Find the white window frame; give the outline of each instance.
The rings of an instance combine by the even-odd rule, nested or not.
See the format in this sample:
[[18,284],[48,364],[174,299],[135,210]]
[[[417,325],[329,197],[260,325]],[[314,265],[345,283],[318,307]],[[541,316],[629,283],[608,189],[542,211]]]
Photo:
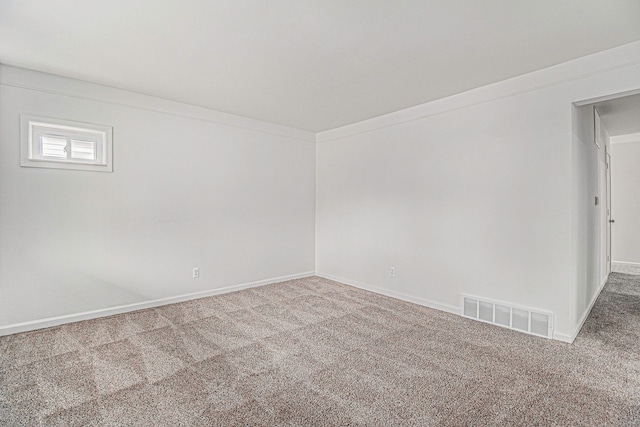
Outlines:
[[[113,128],[109,126],[52,118],[30,115],[20,114],[20,123],[21,156],[20,163],[21,167],[31,167],[75,170],[113,172],[112,153],[112,140]],[[43,155],[42,144],[42,136],[50,136],[65,138],[68,142],[64,151],[68,153],[66,158],[58,157],[50,157]],[[71,139],[90,142],[94,142],[95,159],[80,159],[71,157]]]

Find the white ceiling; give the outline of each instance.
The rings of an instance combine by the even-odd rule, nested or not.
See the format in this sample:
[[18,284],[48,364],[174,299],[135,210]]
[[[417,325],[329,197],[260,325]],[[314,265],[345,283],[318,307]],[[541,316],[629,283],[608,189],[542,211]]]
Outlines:
[[599,114],[610,136],[615,136],[640,133],[640,94],[636,94],[595,104]]
[[316,132],[330,129],[422,103],[640,39],[640,0],[486,0],[474,2],[463,0],[259,0],[0,0],[0,62],[59,74]]

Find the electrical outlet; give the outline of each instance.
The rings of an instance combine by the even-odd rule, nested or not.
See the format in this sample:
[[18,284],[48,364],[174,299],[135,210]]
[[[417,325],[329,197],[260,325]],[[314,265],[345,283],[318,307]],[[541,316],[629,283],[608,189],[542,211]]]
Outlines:
[[199,278],[200,276],[200,272],[198,267],[194,267],[192,273],[193,278]]
[[389,270],[389,275],[392,277],[396,276],[395,275],[395,267],[391,266]]

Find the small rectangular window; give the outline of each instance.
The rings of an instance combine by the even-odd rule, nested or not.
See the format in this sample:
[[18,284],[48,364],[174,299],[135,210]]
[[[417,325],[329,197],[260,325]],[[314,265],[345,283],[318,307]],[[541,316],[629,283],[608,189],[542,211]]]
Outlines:
[[95,156],[96,148],[96,143],[93,141],[86,141],[71,139],[71,157],[74,159],[79,159],[93,161],[96,159],[96,154]]
[[57,159],[67,159],[66,148],[67,142],[66,138],[57,136],[45,135],[41,135],[42,153],[42,157],[45,158],[49,157]]
[[65,120],[25,115],[21,115],[21,166],[112,172],[112,128],[108,126],[98,125]]

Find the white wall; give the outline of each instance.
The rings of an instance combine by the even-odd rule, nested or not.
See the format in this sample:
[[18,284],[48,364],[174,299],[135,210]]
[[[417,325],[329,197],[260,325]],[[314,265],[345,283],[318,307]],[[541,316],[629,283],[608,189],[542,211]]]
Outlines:
[[[582,325],[589,313],[607,277],[606,262],[606,168],[605,153],[609,144],[609,136],[601,120],[594,111],[593,104],[573,108],[572,126],[573,130],[572,148],[573,192],[573,259],[575,314],[573,320],[576,325]],[[595,197],[599,198],[599,205],[595,204]]]
[[[589,146],[585,118],[572,103],[640,89],[640,46],[638,42],[395,113],[315,135],[315,148],[308,133],[85,83],[0,66],[0,327],[18,323],[306,273],[314,269],[314,210],[315,206],[315,268],[319,274],[458,313],[461,292],[554,312],[556,339],[572,340],[598,277],[587,264],[597,251],[580,245],[594,242],[594,208],[593,147]],[[114,174],[19,168],[18,114],[23,113],[114,125]],[[191,267],[200,266],[202,279],[191,279]],[[390,265],[397,269],[394,278],[389,276]]]
[[[640,43],[636,43],[375,119],[319,134],[317,152],[317,215],[316,268],[320,274],[459,313],[459,294],[466,293],[555,312],[555,338],[572,341],[581,316],[578,294],[592,292],[585,278],[595,275],[592,271],[577,273],[584,263],[578,259],[583,230],[594,225],[591,213],[588,220],[575,216],[576,208],[594,197],[592,177],[587,190],[575,181],[581,177],[579,162],[594,161],[593,152],[576,153],[572,127],[572,103],[640,88]],[[389,277],[389,266],[395,266],[395,277]]]
[[600,237],[599,244],[600,248],[599,259],[599,276],[601,284],[605,282],[610,272],[610,268],[608,256],[608,244],[607,235],[609,223],[609,219],[607,216],[607,201],[609,189],[607,179],[608,172],[606,154],[611,152],[610,134],[596,110],[595,126],[596,136],[599,148],[598,153],[598,169],[599,225]]
[[[314,135],[298,131],[59,77],[3,66],[0,73],[0,327],[31,321],[295,275],[308,274],[314,270],[315,160]],[[19,167],[19,115],[23,113],[109,125],[114,129],[114,173],[104,173],[28,168]],[[194,266],[200,267],[201,279],[190,277]]]
[[612,228],[612,258],[614,262],[636,263],[640,265],[640,141],[632,143],[611,144],[612,160],[612,218],[616,220]]

